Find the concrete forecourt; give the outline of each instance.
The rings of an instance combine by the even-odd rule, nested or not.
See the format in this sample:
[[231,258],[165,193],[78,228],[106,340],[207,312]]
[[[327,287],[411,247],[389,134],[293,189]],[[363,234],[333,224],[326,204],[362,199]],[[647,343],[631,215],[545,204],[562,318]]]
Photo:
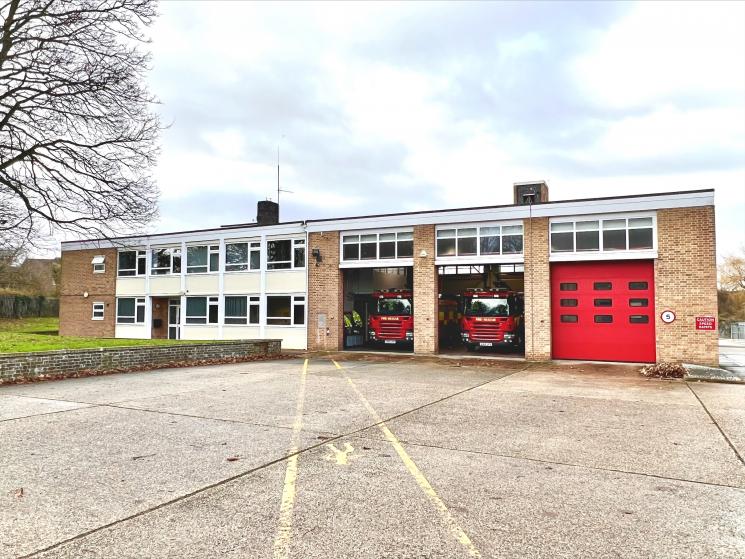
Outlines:
[[745,386],[643,379],[632,366],[511,362],[473,364],[442,359],[329,357],[166,370],[0,387],[0,557],[175,557],[186,558],[427,557],[745,557]]

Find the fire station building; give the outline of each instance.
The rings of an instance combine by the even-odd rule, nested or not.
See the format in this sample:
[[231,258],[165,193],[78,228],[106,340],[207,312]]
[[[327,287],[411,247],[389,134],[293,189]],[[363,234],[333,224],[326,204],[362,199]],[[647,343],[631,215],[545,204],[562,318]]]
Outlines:
[[[284,348],[316,350],[401,349],[420,354],[458,353],[466,346],[491,354],[519,356],[532,361],[559,359],[638,362],[677,361],[714,365],[718,363],[714,190],[702,190],[550,202],[545,182],[515,183],[514,204],[279,223],[277,204],[260,201],[256,223],[168,234],[62,243],[60,334],[105,337],[207,339],[280,338]],[[504,303],[490,322],[476,323],[481,330],[464,330],[472,300],[497,289]],[[405,321],[391,316],[385,326],[400,339],[388,340],[376,321],[384,295],[398,298]]]

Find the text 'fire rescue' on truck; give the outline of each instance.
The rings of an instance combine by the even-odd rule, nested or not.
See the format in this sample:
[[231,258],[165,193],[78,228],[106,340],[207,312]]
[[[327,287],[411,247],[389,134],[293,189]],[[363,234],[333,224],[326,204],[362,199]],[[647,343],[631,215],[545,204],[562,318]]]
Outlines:
[[461,320],[461,334],[462,340],[468,350],[472,351],[479,347],[512,347],[516,349],[522,346],[524,342],[524,322],[523,317],[524,311],[523,294],[505,289],[468,289],[463,295],[463,314]]
[[391,289],[372,292],[373,297],[376,302],[375,310],[371,314],[368,321],[369,327],[369,341],[374,344],[387,344],[392,345],[413,344],[413,299],[411,290]]

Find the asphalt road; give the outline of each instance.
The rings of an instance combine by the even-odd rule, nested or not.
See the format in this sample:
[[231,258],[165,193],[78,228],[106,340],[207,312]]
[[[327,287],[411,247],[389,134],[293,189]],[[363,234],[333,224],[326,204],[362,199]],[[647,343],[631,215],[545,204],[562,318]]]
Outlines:
[[404,558],[515,557],[744,557],[745,549],[745,386],[642,379],[631,366],[527,366],[524,362],[479,366],[402,359],[389,361],[311,359],[179,369],[0,387],[0,557],[88,558],[147,557],[307,558],[318,557]]

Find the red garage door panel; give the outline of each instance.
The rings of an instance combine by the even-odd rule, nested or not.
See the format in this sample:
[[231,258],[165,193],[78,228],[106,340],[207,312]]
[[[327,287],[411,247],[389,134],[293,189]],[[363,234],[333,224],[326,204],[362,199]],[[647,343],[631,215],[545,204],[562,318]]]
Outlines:
[[552,353],[554,358],[638,362],[654,362],[656,358],[655,336],[654,277],[653,261],[619,261],[615,262],[587,262],[555,263],[551,265],[552,317]]

